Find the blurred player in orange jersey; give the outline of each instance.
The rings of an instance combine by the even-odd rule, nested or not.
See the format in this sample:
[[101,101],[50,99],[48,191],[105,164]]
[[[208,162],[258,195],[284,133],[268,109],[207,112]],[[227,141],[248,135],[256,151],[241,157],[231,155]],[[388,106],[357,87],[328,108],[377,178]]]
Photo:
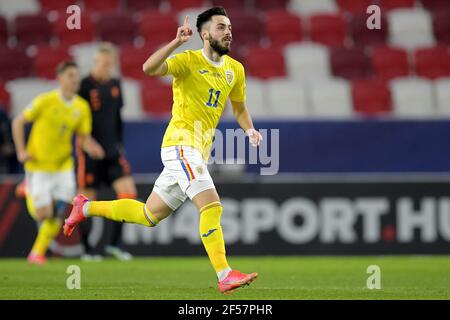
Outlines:
[[[79,191],[92,199],[96,199],[96,190],[103,184],[114,189],[118,199],[137,199],[137,193],[134,181],[131,175],[131,168],[125,156],[125,151],[123,147],[123,123],[121,115],[123,100],[120,80],[112,76],[113,70],[117,63],[117,54],[115,48],[110,43],[101,43],[95,54],[94,64],[90,74],[82,80],[80,88],[79,95],[88,101],[92,114],[92,135],[105,151],[105,158],[100,160],[94,159],[81,150],[77,149],[78,165],[78,179]],[[122,233],[122,223],[113,222],[112,236],[108,244],[105,248],[105,253],[113,256],[120,260],[129,260],[133,257],[119,246]],[[88,240],[90,223],[84,223],[81,227],[81,236],[85,251],[82,260],[99,260],[102,256],[94,254]]]

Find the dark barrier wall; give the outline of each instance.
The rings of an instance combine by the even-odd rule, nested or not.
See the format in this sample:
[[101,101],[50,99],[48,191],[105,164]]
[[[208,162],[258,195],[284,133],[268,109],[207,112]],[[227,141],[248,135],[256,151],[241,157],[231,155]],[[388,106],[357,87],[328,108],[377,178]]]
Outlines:
[[[363,172],[450,172],[450,121],[411,121],[353,120],[351,121],[331,121],[255,122],[256,128],[271,129],[279,129],[280,172],[322,173]],[[160,157],[160,146],[166,123],[158,122],[127,123],[125,130],[125,144],[130,162],[135,173],[159,172],[162,168]],[[234,121],[222,121],[219,128],[223,133],[228,128],[238,128]],[[259,172],[259,166],[255,165],[247,167],[248,172]]]
[[[222,224],[230,255],[333,254],[450,254],[450,183],[402,182],[374,182],[323,183],[269,183],[265,184],[243,183],[216,183],[224,206]],[[204,255],[198,232],[199,214],[192,204],[187,202],[171,217],[152,229],[132,224],[125,225],[123,239],[126,248],[136,255]],[[5,183],[0,188],[1,211],[0,220],[0,256],[26,256],[32,244],[36,231],[35,224],[24,210],[24,205],[13,198],[13,184]],[[52,244],[52,249],[56,254],[69,255],[80,255],[79,237],[76,233],[72,239],[67,239],[60,235],[57,243]],[[109,236],[110,224],[98,218],[94,223],[90,239],[93,245],[101,246]],[[139,194],[144,199],[152,188],[152,184],[139,184]],[[106,190],[100,197],[106,199],[114,197]]]

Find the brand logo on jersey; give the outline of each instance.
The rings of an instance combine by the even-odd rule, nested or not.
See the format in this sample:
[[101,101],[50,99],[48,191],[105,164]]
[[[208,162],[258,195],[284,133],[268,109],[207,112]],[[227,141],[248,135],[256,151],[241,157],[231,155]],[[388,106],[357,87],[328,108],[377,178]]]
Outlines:
[[202,166],[198,166],[196,169],[199,174],[202,174],[203,172],[203,167]]
[[201,236],[203,237],[207,237],[213,233],[213,232],[217,230],[217,228],[213,229],[211,229],[206,233]]
[[226,79],[229,85],[230,84],[233,82],[234,78],[234,72],[231,70],[227,70],[226,73]]
[[202,74],[208,73],[208,70],[202,69],[204,70],[199,70],[199,73]]

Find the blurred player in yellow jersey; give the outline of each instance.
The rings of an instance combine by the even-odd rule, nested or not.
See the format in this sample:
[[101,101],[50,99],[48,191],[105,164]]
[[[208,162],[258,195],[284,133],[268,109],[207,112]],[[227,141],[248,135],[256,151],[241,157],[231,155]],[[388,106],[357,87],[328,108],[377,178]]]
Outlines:
[[186,16],[183,26],[178,28],[175,39],[151,55],[143,66],[144,72],[151,76],[173,75],[173,89],[174,101],[171,119],[163,139],[161,154],[164,169],[155,183],[153,190],[145,204],[134,200],[120,200],[104,202],[90,201],[82,195],[75,197],[72,211],[64,226],[64,233],[69,236],[77,224],[89,216],[100,216],[117,221],[137,223],[153,227],[172,213],[189,197],[200,211],[200,236],[218,279],[218,287],[221,292],[228,293],[239,287],[249,284],[257,277],[257,273],[245,274],[230,268],[226,259],[224,239],[220,223],[222,208],[219,197],[207,168],[207,162],[213,138],[212,131],[216,128],[228,98],[230,98],[236,120],[248,135],[253,146],[259,145],[262,138],[259,132],[254,129],[251,117],[245,105],[245,73],[242,64],[228,56],[232,40],[231,23],[224,9],[220,7],[214,7],[200,14],[197,19],[197,29],[204,44],[203,49],[172,55],[175,50],[190,39],[193,33]]
[[[79,70],[74,62],[64,62],[58,66],[57,73],[59,88],[37,96],[25,110],[13,120],[13,136],[19,161],[24,164],[26,175],[27,203],[30,213],[40,224],[36,241],[28,257],[28,262],[39,264],[45,263],[45,253],[49,244],[58,233],[63,219],[76,190],[72,152],[72,141],[75,133],[86,151],[95,158],[103,158],[104,152],[100,145],[90,137],[92,123],[91,113],[87,102],[76,94],[80,84]],[[28,142],[25,146],[25,126],[26,122],[33,122]]]

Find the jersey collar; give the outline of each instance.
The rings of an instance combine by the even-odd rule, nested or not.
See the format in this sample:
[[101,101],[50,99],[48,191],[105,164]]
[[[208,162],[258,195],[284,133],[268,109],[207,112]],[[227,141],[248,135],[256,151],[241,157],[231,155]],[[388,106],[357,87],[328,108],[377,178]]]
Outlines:
[[61,100],[68,106],[72,106],[73,102],[75,99],[75,94],[74,97],[70,100],[68,100],[63,97],[61,90],[58,89],[57,92]]
[[221,57],[221,61],[217,62],[214,61],[208,58],[209,57],[205,54],[204,49],[201,49],[201,52],[204,58],[211,64],[216,67],[222,67],[222,66],[224,62],[224,56]]

